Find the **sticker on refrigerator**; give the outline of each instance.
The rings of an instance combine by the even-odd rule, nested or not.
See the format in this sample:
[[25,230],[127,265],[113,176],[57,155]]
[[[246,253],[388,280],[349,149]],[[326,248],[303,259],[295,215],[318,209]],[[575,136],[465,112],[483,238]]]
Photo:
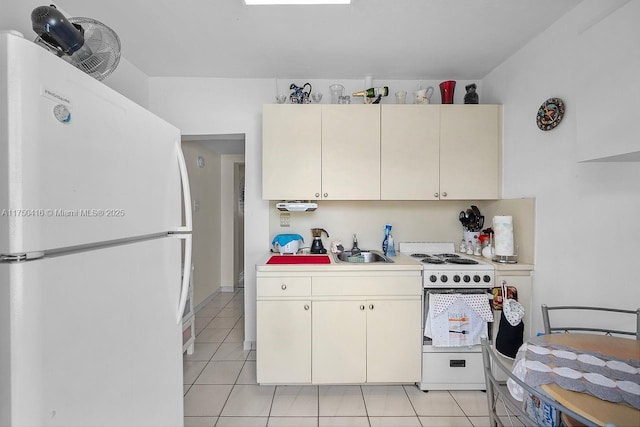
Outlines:
[[53,112],[55,117],[59,122],[64,123],[69,123],[71,119],[71,114],[69,110],[66,106],[62,104],[59,104],[54,107]]

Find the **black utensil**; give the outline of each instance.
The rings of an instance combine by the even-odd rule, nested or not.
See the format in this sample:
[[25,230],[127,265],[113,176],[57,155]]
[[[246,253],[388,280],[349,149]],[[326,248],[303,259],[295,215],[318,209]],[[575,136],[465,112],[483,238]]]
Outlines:
[[475,226],[476,220],[476,216],[472,209],[467,209],[466,211],[466,215],[468,219],[468,221],[467,226],[469,231],[474,231],[473,228]]
[[463,211],[461,211],[459,215],[459,220],[462,224],[462,225],[466,227],[468,224],[468,217],[467,217],[465,212]]

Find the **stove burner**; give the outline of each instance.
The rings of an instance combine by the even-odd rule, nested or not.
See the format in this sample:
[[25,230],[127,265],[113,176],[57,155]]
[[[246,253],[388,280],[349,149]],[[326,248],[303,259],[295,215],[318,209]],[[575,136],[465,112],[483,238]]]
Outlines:
[[421,262],[428,264],[444,264],[445,262],[446,261],[438,258],[430,257],[428,257],[421,260]]
[[430,255],[423,253],[413,253],[409,256],[417,258],[422,258],[427,257]]
[[435,256],[440,257],[446,259],[460,258],[460,256],[456,254],[450,253],[442,253],[440,254],[435,254]]
[[478,261],[472,260],[473,259],[459,258],[449,258],[451,259],[447,259],[447,262],[451,264],[465,264],[470,265],[475,264],[479,264]]

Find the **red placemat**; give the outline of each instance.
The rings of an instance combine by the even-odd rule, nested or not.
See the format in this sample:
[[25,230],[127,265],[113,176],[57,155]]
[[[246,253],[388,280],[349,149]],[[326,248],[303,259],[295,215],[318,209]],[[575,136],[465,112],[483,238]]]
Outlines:
[[267,264],[330,264],[330,259],[328,255],[277,255],[271,257],[267,262]]

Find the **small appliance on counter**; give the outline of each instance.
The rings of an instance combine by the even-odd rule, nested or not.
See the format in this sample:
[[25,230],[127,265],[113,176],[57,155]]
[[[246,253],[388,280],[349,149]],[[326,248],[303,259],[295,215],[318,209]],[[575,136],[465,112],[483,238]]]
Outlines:
[[295,254],[298,252],[301,242],[304,243],[304,240],[302,236],[298,234],[278,234],[273,238],[272,243],[273,250],[278,252],[281,254]]
[[328,233],[325,229],[321,228],[313,228],[311,229],[313,240],[310,250],[311,254],[326,254],[327,252],[323,245],[321,237],[323,232],[328,237],[329,237]]

